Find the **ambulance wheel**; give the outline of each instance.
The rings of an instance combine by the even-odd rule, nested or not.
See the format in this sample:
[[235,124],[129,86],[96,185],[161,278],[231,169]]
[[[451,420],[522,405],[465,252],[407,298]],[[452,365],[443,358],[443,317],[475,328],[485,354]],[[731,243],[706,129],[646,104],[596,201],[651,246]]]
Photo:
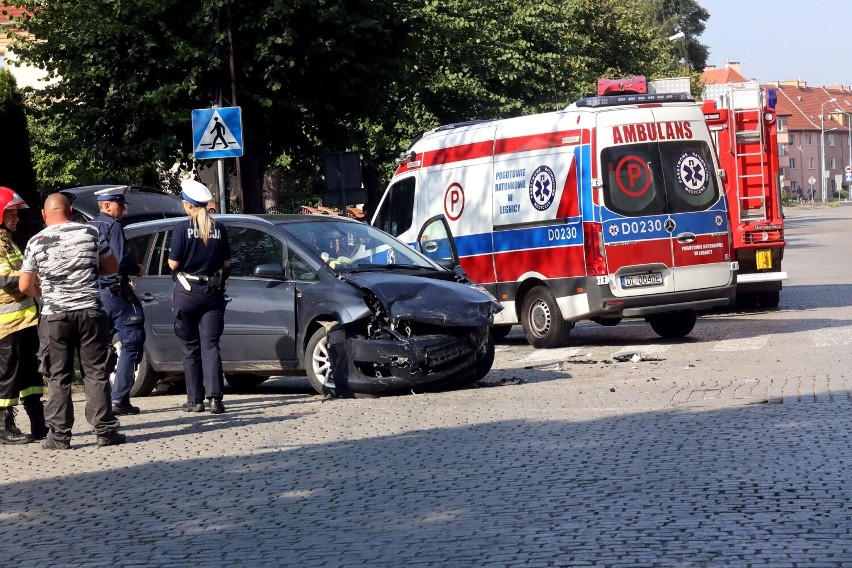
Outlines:
[[758,294],[758,300],[761,306],[765,308],[777,308],[780,302],[780,291],[772,291],[762,292]]
[[505,325],[497,326],[496,325],[491,327],[491,334],[495,342],[506,338],[511,331],[513,326],[509,325]]
[[660,337],[667,338],[682,338],[689,334],[693,329],[697,320],[697,315],[695,311],[691,310],[683,310],[679,311],[653,315],[646,318],[651,327]]
[[564,344],[570,332],[571,326],[563,319],[561,311],[551,291],[546,286],[538,286],[529,291],[524,299],[521,317],[526,337],[531,346],[538,348],[551,348],[558,347]]
[[305,365],[307,377],[312,388],[319,394],[335,394],[335,386],[331,372],[331,361],[329,353],[328,332],[326,325],[320,325],[314,332],[308,342],[305,353]]

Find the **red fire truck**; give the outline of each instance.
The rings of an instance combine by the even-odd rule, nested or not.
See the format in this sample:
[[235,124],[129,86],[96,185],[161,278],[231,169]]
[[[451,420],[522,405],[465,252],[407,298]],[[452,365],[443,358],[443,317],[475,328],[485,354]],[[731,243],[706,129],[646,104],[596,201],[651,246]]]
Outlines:
[[737,306],[750,309],[758,304],[766,308],[777,307],[786,273],[781,270],[785,244],[784,237],[784,222],[781,202],[775,105],[776,95],[774,90],[761,88],[757,80],[740,83],[729,83],[706,86],[703,95],[705,116],[713,136],[720,166],[724,172],[723,182],[729,203],[729,212],[735,258],[739,264],[737,283]]

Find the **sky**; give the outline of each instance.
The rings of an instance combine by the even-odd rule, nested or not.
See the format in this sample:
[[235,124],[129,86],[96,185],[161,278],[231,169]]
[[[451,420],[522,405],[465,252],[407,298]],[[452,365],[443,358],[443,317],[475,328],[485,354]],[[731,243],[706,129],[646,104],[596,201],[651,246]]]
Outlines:
[[852,0],[696,0],[711,15],[705,23],[705,32],[697,39],[709,49],[707,63],[722,69],[726,61],[739,61],[741,74],[747,79],[756,79],[761,82],[796,79],[806,81],[809,86],[852,85]]

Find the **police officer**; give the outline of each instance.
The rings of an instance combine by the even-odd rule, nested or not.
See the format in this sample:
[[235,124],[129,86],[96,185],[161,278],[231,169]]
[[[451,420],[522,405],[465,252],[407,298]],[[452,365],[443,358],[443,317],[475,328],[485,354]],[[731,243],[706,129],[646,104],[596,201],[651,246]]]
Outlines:
[[[19,280],[23,257],[22,253],[13,241],[10,233],[15,231],[18,223],[18,209],[28,208],[26,204],[16,192],[6,187],[0,187],[0,271],[0,408],[4,416],[4,423],[0,433],[0,443],[19,444],[45,438],[47,434],[43,406],[41,399],[44,391],[42,378],[38,371],[38,360],[36,356],[39,346],[37,330],[38,310],[34,300],[19,291]],[[15,407],[20,399],[30,419],[30,435],[25,435],[15,426]]]
[[183,342],[182,351],[188,401],[182,406],[186,412],[204,412],[204,396],[208,399],[210,413],[217,414],[226,411],[221,399],[224,385],[219,342],[223,330],[225,304],[224,291],[231,264],[229,242],[225,228],[211,217],[206,206],[213,198],[207,187],[197,181],[188,179],[181,182],[183,206],[190,219],[178,223],[173,230],[168,262],[175,279],[173,302],[175,334]]
[[126,240],[120,220],[127,211],[126,194],[127,186],[118,186],[96,192],[100,213],[89,222],[97,228],[101,242],[107,243],[115,258],[119,260],[119,272],[114,274],[101,274],[98,280],[100,297],[105,311],[111,323],[111,335],[117,332],[121,346],[114,373],[115,379],[112,388],[112,411],[115,416],[140,413],[140,408],[130,403],[130,392],[134,383],[135,371],[141,360],[145,336],[143,307],[133,291],[130,276],[143,276],[144,270],[126,251]]

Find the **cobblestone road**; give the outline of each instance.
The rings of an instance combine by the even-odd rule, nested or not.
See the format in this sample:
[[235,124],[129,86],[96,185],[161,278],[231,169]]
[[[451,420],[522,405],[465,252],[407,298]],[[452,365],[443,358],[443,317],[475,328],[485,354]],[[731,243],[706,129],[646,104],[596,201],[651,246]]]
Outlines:
[[[82,395],[75,396],[77,418],[71,452],[47,452],[34,445],[3,447],[0,465],[0,535],[5,565],[14,566],[681,566],[685,567],[748,566],[852,566],[852,390],[848,373],[852,336],[848,285],[836,284],[824,303],[835,309],[830,313],[798,304],[795,286],[784,292],[788,309],[762,314],[713,316],[700,320],[694,340],[669,345],[651,337],[644,324],[618,326],[618,339],[595,339],[596,328],[577,327],[577,341],[596,340],[546,352],[526,349],[516,332],[499,349],[497,366],[481,388],[369,400],[327,400],[310,394],[305,380],[278,379],[253,394],[228,394],[226,415],[180,413],[181,395],[165,395],[136,400],[144,413],[120,419],[129,444],[99,449],[83,418]],[[612,356],[639,351],[646,360],[618,362]],[[754,324],[758,332],[736,331]]]

